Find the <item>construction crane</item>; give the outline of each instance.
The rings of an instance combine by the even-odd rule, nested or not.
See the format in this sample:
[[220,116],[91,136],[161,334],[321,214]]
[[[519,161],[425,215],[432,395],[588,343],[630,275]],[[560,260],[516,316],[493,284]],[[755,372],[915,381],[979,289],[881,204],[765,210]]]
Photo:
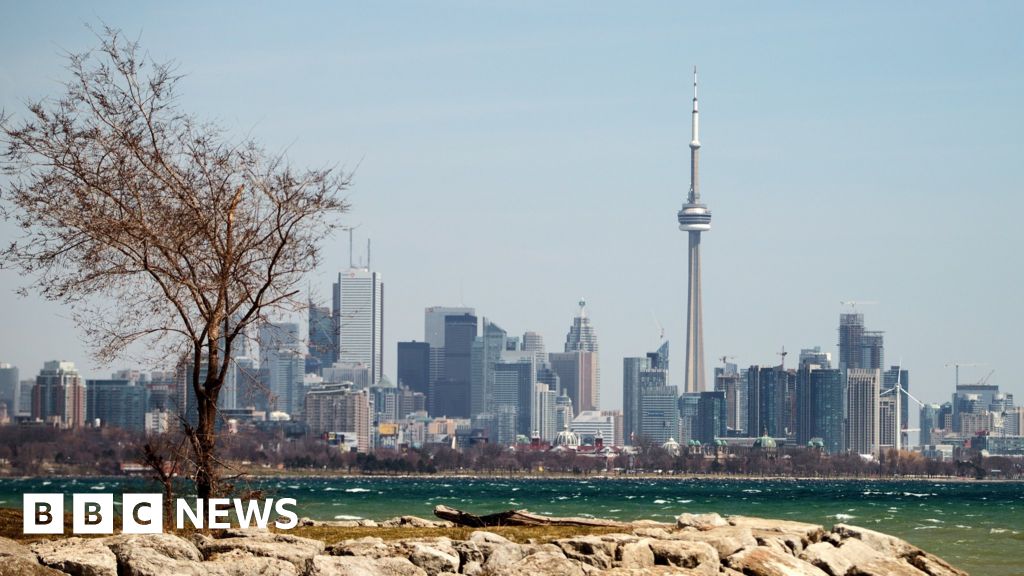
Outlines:
[[955,366],[955,382],[956,386],[959,386],[959,372],[961,367],[975,367],[987,365],[985,363],[967,362],[961,362],[953,361],[945,363],[945,367]]
[[989,371],[989,372],[985,377],[978,381],[977,385],[983,385],[987,384],[988,381],[995,371],[995,369],[993,369]]
[[781,357],[780,368],[784,370],[785,364],[785,358],[788,354],[784,346],[782,346],[781,351],[777,353],[775,353]]
[[661,322],[658,319],[653,309],[651,311],[652,317],[658,329],[659,333],[659,341],[664,340],[665,336],[665,329]]
[[727,364],[727,361],[731,359],[735,359],[735,356],[729,355],[725,355],[718,358],[723,363],[723,365]]
[[855,309],[859,305],[871,305],[878,304],[878,301],[868,300],[845,300],[840,302],[840,306],[848,306],[852,309]]

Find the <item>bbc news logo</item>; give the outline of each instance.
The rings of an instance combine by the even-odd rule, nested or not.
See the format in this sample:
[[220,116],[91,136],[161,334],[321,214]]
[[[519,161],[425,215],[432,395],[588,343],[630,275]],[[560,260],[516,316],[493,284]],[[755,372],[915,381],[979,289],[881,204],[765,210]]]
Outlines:
[[[279,529],[292,529],[298,524],[298,517],[291,508],[297,505],[293,498],[257,500],[219,498],[187,500],[179,498],[174,501],[175,527],[180,530],[189,525],[197,529],[255,528],[267,529],[273,513],[278,516],[272,524]],[[113,534],[116,513],[113,493],[74,493],[72,497],[72,534]],[[126,493],[121,496],[120,530],[126,534],[149,534],[162,533],[164,526],[163,496],[159,494]],[[58,493],[34,493],[23,495],[23,534],[63,534],[65,529],[64,504],[66,495]],[[231,524],[233,512],[235,524]]]

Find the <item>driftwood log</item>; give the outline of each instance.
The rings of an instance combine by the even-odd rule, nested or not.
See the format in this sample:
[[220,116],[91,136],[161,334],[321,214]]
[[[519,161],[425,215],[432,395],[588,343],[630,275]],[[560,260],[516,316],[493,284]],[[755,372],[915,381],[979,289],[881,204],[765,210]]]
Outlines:
[[523,510],[512,510],[484,515],[477,515],[442,505],[437,505],[434,510],[434,515],[440,518],[461,526],[476,527],[511,526],[568,526],[591,527],[625,527],[629,525],[618,521],[572,517],[553,517],[536,514]]

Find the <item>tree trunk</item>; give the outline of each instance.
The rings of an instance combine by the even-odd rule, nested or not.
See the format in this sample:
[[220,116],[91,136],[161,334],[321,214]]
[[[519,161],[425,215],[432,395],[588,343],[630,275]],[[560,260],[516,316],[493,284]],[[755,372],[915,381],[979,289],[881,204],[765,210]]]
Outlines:
[[197,497],[205,500],[216,495],[217,482],[218,478],[215,454],[216,442],[215,427],[217,412],[216,404],[206,394],[197,394],[198,423],[194,433],[193,443],[196,454],[196,484]]

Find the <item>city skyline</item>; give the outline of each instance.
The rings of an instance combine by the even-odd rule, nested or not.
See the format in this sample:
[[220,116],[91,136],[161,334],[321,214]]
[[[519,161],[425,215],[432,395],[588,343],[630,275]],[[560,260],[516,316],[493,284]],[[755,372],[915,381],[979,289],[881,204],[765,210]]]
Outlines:
[[[953,3],[926,14],[870,6],[848,22],[817,7],[767,14],[763,27],[745,25],[716,10],[661,6],[662,18],[599,7],[578,14],[564,7],[545,9],[582,18],[562,31],[538,23],[528,28],[542,48],[531,48],[520,33],[486,21],[496,11],[541,20],[543,9],[482,7],[433,36],[395,13],[354,6],[340,40],[301,40],[267,47],[231,32],[221,40],[200,33],[194,47],[181,45],[181,24],[154,29],[161,8],[118,11],[112,4],[83,8],[69,6],[59,16],[29,5],[3,26],[0,107],[20,115],[22,100],[52,94],[61,75],[60,49],[79,51],[95,44],[83,25],[99,17],[140,39],[155,57],[180,62],[185,108],[222,121],[234,132],[252,132],[299,163],[357,165],[351,222],[375,240],[374,267],[389,279],[384,374],[395,379],[395,342],[417,338],[425,306],[469,304],[515,335],[532,330],[557,343],[577,299],[585,295],[601,340],[602,408],[616,408],[621,401],[620,360],[656,348],[662,324],[668,339],[682,343],[683,241],[664,215],[685,185],[688,65],[699,61],[705,80],[705,123],[716,153],[705,160],[722,228],[706,249],[704,300],[708,357],[736,356],[741,365],[773,364],[778,347],[836,349],[835,320],[842,300],[871,299],[880,303],[860,308],[885,335],[891,365],[899,358],[914,371],[915,395],[927,402],[943,402],[952,393],[954,374],[947,361],[988,363],[961,371],[961,381],[978,381],[994,368],[993,382],[1020,396],[1024,385],[1010,370],[1021,340],[1015,328],[1024,315],[1014,289],[1022,284],[1012,247],[1020,177],[1011,170],[1021,118],[1013,106],[1023,50],[1009,41],[1020,8],[992,4],[979,12],[974,26],[961,27]],[[9,312],[0,358],[33,375],[47,359],[73,360],[87,378],[102,377],[131,363],[96,369],[62,307],[13,296],[20,279],[0,272],[0,289]],[[266,71],[277,71],[298,52],[334,60],[339,77],[357,78],[354,91],[330,90],[337,102],[304,86],[331,86],[327,79],[299,66],[292,85],[229,99]],[[347,238],[328,243],[326,265],[312,281],[325,305],[331,279],[346,267]],[[296,14],[243,14],[241,23],[259,30],[279,19],[290,26],[317,26]],[[749,49],[777,38],[771,22],[807,27],[761,55]],[[374,32],[391,23],[412,34],[385,46],[372,40]],[[880,27],[882,41],[863,45],[858,25]],[[414,71],[418,49],[438,73],[428,79]],[[207,20],[187,25],[203,31],[230,9],[206,8]],[[510,69],[506,78],[484,70],[491,57]],[[835,56],[848,59],[840,75],[822,71]],[[923,26],[902,36],[904,26],[921,19]],[[511,60],[500,49],[510,45],[520,48]],[[608,72],[619,72],[624,81],[607,83]],[[670,383],[683,384],[679,362]],[[608,46],[630,47],[616,57]],[[263,60],[243,54],[255,46]],[[542,62],[550,50],[562,60]],[[641,34],[639,23],[659,24]]]

